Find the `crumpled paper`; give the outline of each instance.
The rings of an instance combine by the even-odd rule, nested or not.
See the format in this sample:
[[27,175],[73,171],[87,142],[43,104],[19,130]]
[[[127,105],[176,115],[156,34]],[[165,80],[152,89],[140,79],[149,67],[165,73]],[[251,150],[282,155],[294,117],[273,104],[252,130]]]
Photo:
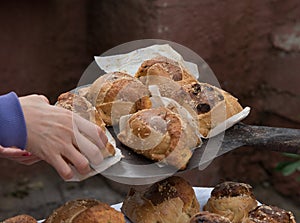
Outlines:
[[170,45],[166,44],[160,45],[154,45],[147,47],[138,49],[133,51],[126,54],[122,54],[110,56],[103,56],[105,57],[97,56],[94,57],[96,62],[99,67],[107,73],[112,72],[118,71],[127,73],[133,76],[136,73],[142,62],[153,58],[158,56],[162,56],[167,57],[176,61],[184,67],[197,78],[199,78],[198,66],[196,64],[186,61],[184,61],[181,55],[173,49]]

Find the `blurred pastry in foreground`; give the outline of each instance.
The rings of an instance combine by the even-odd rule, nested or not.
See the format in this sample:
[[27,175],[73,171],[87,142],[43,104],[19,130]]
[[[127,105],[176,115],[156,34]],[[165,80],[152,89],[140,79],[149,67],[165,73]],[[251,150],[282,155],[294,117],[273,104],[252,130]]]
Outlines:
[[22,214],[20,215],[18,215],[7,219],[2,222],[3,223],[37,223],[37,220],[31,216],[30,215]]
[[134,76],[142,80],[143,83],[147,83],[147,78],[150,76],[154,76],[170,78],[172,80],[177,82],[181,85],[195,81],[196,79],[193,75],[188,72],[189,71],[177,62],[173,60],[166,57],[160,56],[159,56],[143,62]]
[[155,223],[159,222],[168,223],[189,223],[191,217],[200,211],[200,205],[197,200],[193,189],[191,185],[181,177],[172,176],[154,184],[148,188],[142,191],[138,191],[131,189],[125,199],[121,208],[122,212],[129,218],[132,223]]
[[203,209],[212,213],[215,213],[226,217],[234,223],[239,223],[244,221],[247,217],[249,212],[257,207],[257,202],[252,191],[252,187],[248,184],[233,182],[225,182],[215,186],[211,193],[210,197]]
[[255,209],[249,212],[249,216],[247,220],[243,223],[296,223],[295,217],[294,216],[292,212],[284,210],[275,206],[264,205],[260,205],[262,206],[259,206]]
[[119,118],[124,115],[135,113],[137,111],[151,107],[150,92],[147,87],[136,78],[133,77],[128,74],[120,72],[114,72],[112,73],[104,74],[93,82],[89,89],[87,96],[88,100],[96,107],[105,123],[109,126],[115,125],[119,123]]
[[231,223],[231,221],[227,218],[223,216],[213,213],[211,213],[206,211],[202,211],[193,216],[189,223]]
[[117,136],[122,143],[130,148],[135,152],[155,161],[161,161],[180,169],[184,169],[192,155],[191,149],[195,148],[200,142],[195,130],[190,124],[179,115],[164,107],[145,109],[137,112],[129,117],[122,118],[120,124],[120,132]]
[[63,222],[74,223],[125,223],[125,219],[124,215],[120,212],[109,206],[108,204],[100,202],[101,201],[90,199],[81,199],[77,200],[74,200],[67,202],[63,205],[52,212],[48,217],[44,223],[61,223]]
[[[73,112],[86,119],[87,120],[92,122],[100,127],[101,127],[104,132],[107,131],[105,125],[105,124],[97,110],[96,110],[88,100],[83,97],[73,93],[69,92],[66,92],[59,95],[56,105],[56,106],[64,108]],[[101,151],[104,158],[114,155],[115,155],[115,149],[113,145],[110,143],[108,141],[105,147],[105,150]]]

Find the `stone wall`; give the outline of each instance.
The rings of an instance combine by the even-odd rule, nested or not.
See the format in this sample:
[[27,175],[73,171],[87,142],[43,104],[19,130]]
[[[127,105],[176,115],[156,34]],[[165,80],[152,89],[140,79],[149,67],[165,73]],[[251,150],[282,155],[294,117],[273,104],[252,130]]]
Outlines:
[[[242,105],[252,107],[251,115],[244,122],[251,124],[296,128],[300,128],[300,90],[298,86],[300,82],[300,45],[299,40],[300,0],[265,0],[246,0],[242,1],[230,0],[190,0],[186,1],[174,0],[124,0],[116,1],[102,0],[76,1],[66,0],[61,1],[49,0],[40,1],[36,0],[20,1],[1,1],[0,14],[1,33],[0,38],[0,94],[13,90],[20,95],[35,93],[46,94],[53,103],[60,93],[75,87],[84,70],[92,61],[94,55],[98,55],[119,44],[137,39],[154,38],[170,40],[189,47],[207,61],[215,73],[222,87],[239,98]],[[296,177],[284,178],[274,171],[274,165],[285,158],[280,153],[270,152],[262,152],[257,149],[241,148],[213,162],[209,168],[193,179],[197,185],[217,182],[221,179],[234,179],[255,182],[267,181],[276,186],[278,190],[287,195],[294,196],[294,191],[300,191],[299,184],[293,182]],[[227,163],[226,168],[222,167],[223,162]],[[298,193],[295,199],[300,201]]]

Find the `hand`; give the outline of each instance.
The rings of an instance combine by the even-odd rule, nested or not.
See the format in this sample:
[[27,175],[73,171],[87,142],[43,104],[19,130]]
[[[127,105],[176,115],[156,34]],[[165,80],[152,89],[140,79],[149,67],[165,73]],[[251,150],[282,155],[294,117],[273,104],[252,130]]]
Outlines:
[[8,148],[0,146],[0,158],[4,158],[12,160],[25,165],[30,165],[40,161],[40,159],[34,155],[28,152],[29,151],[22,150],[18,148]]
[[101,150],[104,150],[108,140],[102,129],[96,125],[84,119],[68,110],[58,107],[50,105],[48,100],[46,97],[38,95],[31,95],[29,96],[21,97],[19,98],[24,115],[28,134],[26,150],[47,162],[55,168],[62,178],[66,180],[72,178],[73,174],[72,170],[69,165],[70,164],[74,166],[80,174],[86,174],[91,170],[89,164],[89,163],[97,165],[103,160]]

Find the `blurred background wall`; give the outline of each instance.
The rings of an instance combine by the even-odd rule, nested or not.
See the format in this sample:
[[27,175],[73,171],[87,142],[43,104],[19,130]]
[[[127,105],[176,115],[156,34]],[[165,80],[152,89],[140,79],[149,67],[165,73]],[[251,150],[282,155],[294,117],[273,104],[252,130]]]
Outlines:
[[[33,93],[46,94],[53,104],[58,95],[75,87],[84,70],[93,60],[93,56],[98,55],[115,46],[133,40],[151,38],[170,40],[190,48],[206,60],[215,73],[222,87],[240,99],[241,104],[252,108],[250,116],[244,121],[249,124],[296,128],[300,128],[300,74],[300,0],[240,0],[189,0],[185,1],[175,0],[120,0],[116,1],[102,0],[42,0],[33,0],[21,1],[0,1],[0,95],[14,90],[19,96]],[[286,178],[274,170],[277,163],[287,159],[281,153],[264,151],[260,149],[240,148],[215,160],[205,171],[187,174],[196,185],[213,185],[223,179],[238,180],[273,188],[296,202],[300,200],[300,186],[297,180],[298,172]]]

